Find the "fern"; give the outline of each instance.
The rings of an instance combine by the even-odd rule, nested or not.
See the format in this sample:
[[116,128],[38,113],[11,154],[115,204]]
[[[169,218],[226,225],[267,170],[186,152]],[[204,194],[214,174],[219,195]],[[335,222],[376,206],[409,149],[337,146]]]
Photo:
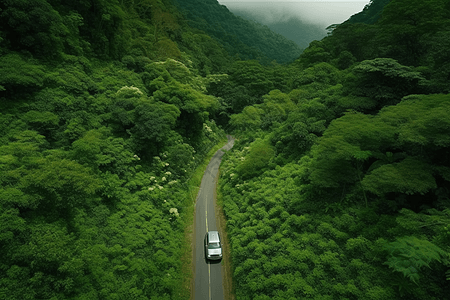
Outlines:
[[388,252],[388,260],[384,263],[395,271],[400,272],[406,277],[417,284],[420,278],[420,269],[425,266],[431,269],[430,264],[434,261],[441,262],[441,258],[445,256],[446,252],[429,241],[419,239],[413,236],[399,238],[393,242],[386,244],[385,248]]

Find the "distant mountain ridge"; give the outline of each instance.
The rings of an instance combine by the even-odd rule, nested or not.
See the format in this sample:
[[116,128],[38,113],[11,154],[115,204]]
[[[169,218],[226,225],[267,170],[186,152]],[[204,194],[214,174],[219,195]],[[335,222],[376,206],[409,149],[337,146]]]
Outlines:
[[220,5],[216,0],[174,0],[174,4],[178,7],[188,21],[189,26],[204,31],[214,38],[219,41],[230,54],[241,59],[255,59],[267,64],[274,60],[280,63],[288,63],[296,60],[303,51],[297,44],[283,36],[273,31],[268,27],[253,21],[246,20],[234,14],[230,11],[224,5]]
[[[293,41],[300,47],[304,49],[308,47],[310,42],[314,40],[320,40],[327,35],[325,28],[322,28],[318,25],[305,23],[301,19],[297,18],[289,18],[288,20],[278,21],[267,24],[267,27],[273,31]],[[263,23],[249,11],[239,10],[231,10],[234,14],[242,17],[249,20],[253,20]]]

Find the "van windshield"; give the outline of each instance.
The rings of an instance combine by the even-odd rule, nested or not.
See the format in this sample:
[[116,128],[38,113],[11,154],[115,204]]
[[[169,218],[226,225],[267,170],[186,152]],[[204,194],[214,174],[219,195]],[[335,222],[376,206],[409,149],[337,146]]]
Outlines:
[[220,243],[216,242],[212,242],[211,244],[210,242],[208,248],[211,249],[216,249],[220,248]]

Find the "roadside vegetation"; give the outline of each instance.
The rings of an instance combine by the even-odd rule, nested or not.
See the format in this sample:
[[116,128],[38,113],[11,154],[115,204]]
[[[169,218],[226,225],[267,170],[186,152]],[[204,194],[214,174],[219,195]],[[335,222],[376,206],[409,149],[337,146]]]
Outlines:
[[[449,76],[446,47],[449,33],[443,24],[448,24],[449,1],[405,1],[393,0],[380,11],[380,1],[372,1],[373,8],[367,7],[359,17],[359,22],[347,22],[334,28],[331,35],[320,41],[313,42],[295,62],[277,74],[278,85],[229,118],[229,124],[238,140],[222,162],[220,184],[230,243],[237,299],[446,299],[449,294],[450,206],[449,191],[450,101],[448,81]],[[255,80],[239,85],[250,93]],[[267,75],[266,80],[275,83],[274,78]]]
[[[181,258],[185,248],[185,229],[192,221],[192,178],[212,148],[223,141],[225,135],[212,118],[219,107],[218,99],[205,93],[209,83],[221,78],[200,76],[195,59],[179,49],[170,36],[185,33],[177,24],[176,10],[169,2],[153,1],[106,1],[67,3],[40,0],[36,1],[3,1],[0,5],[0,133],[0,299],[190,299],[190,290],[182,283],[191,275],[184,272]],[[196,49],[196,55],[205,55]],[[194,48],[195,43],[185,43]]]

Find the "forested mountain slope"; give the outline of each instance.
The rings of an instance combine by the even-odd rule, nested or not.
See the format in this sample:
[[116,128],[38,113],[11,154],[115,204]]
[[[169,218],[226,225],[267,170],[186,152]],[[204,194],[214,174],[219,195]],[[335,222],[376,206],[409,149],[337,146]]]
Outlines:
[[373,24],[377,22],[380,18],[384,7],[391,1],[389,0],[371,0],[369,4],[366,5],[362,11],[350,17],[346,22],[351,23],[360,23]]
[[0,3],[0,299],[189,299],[190,264],[189,243],[184,237],[184,229],[192,220],[193,195],[188,180],[205,155],[224,135],[212,119],[221,105],[218,99],[205,93],[210,83],[221,80],[222,76],[206,75],[219,70],[231,62],[226,51],[205,33],[189,29],[170,1],[151,0],[135,1],[25,1],[7,0]]
[[[278,86],[260,97],[252,104],[229,116],[229,123],[237,139],[233,150],[227,153],[222,165],[220,198],[227,218],[227,228],[231,243],[233,272],[237,299],[447,299],[450,292],[448,281],[450,277],[450,108],[448,55],[450,2],[445,0],[425,1],[392,0],[384,7],[378,22],[346,23],[337,26],[329,36],[310,45],[296,62],[274,76],[267,70],[262,77]],[[257,79],[250,83],[244,82],[236,87],[250,92]]]
[[267,64],[274,60],[280,63],[289,63],[298,58],[302,50],[295,43],[281,35],[271,31],[268,27],[253,21],[249,21],[235,15],[228,10],[225,6],[221,5],[215,0],[174,0],[177,5],[189,21],[188,24],[193,27],[204,31],[217,40],[230,54],[243,60],[252,59],[256,59],[265,64]]
[[[307,23],[298,18],[293,17],[286,20],[273,21],[265,26],[269,27],[273,31],[286,37],[294,42],[303,49],[308,47],[310,42],[316,40],[320,40],[328,34],[324,26],[323,29],[320,25],[310,24]],[[246,19],[250,20],[254,20],[258,22],[262,23],[263,18],[253,14],[249,11],[239,10],[232,10],[233,13]]]

